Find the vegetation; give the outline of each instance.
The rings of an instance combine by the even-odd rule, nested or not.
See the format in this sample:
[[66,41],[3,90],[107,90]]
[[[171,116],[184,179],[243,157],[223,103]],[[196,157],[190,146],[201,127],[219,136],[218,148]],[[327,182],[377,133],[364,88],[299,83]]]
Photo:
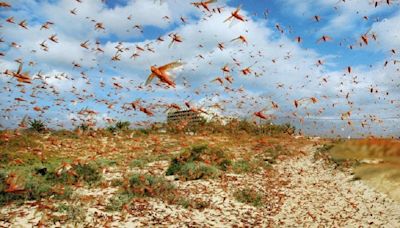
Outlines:
[[398,140],[380,139],[370,138],[372,139],[352,140],[330,144],[326,144],[319,148],[315,154],[315,159],[323,159],[329,163],[334,164],[336,168],[343,170],[350,170],[354,175],[353,180],[362,180],[376,188],[388,194],[394,199],[400,200],[397,182],[398,184],[400,181],[400,143]]
[[218,120],[214,120],[207,122],[204,120],[199,122],[193,123],[187,123],[184,121],[178,124],[172,123],[165,124],[164,128],[165,127],[169,133],[176,133],[189,132],[205,134],[209,133],[216,134],[214,133],[225,134],[231,134],[244,133],[254,135],[266,135],[271,136],[283,134],[294,134],[296,129],[290,123],[280,124],[273,124],[272,122],[266,121],[258,124],[254,122],[243,119],[234,119],[226,123]]
[[178,175],[182,178],[186,180],[195,180],[205,178],[213,178],[219,176],[220,171],[226,171],[230,167],[232,163],[230,155],[219,148],[211,148],[206,145],[198,145],[184,151],[171,161],[170,165],[165,175]]
[[175,186],[167,181],[164,177],[151,175],[147,174],[133,174],[129,179],[129,181],[123,185],[122,189],[120,192],[110,199],[109,206],[108,204],[107,209],[113,211],[117,210],[121,210],[124,205],[128,205],[132,198],[139,197],[149,197],[158,198],[164,200],[168,202],[176,202]]
[[137,158],[133,159],[130,163],[129,166],[132,168],[136,167],[140,168],[144,168],[147,164],[155,161],[166,160],[168,159],[168,155],[164,154],[148,154],[142,153],[144,154],[138,154]]
[[[1,170],[0,179],[0,205],[8,204],[15,201],[20,202],[27,200],[38,200],[43,198],[47,198],[53,196],[57,199],[68,199],[72,194],[72,189],[68,186],[64,187],[61,183],[45,177],[33,174],[17,179],[19,176],[14,179],[14,175],[11,173],[6,176],[5,172]],[[13,184],[17,185],[16,189],[12,188]],[[20,181],[19,179],[24,179],[24,181]]]
[[270,167],[269,163],[260,159],[254,158],[249,160],[241,159],[238,160],[233,163],[232,168],[234,172],[239,174],[248,173],[255,173],[262,169],[263,168],[270,168]]
[[262,206],[263,204],[263,199],[262,194],[253,189],[247,188],[239,190],[235,192],[234,193],[234,198],[240,202],[252,205],[256,207]]
[[125,131],[129,130],[130,124],[130,122],[128,121],[119,121],[114,124],[115,125],[111,125],[107,127],[106,126],[106,130],[112,133],[116,133],[118,132]]
[[130,122],[128,121],[118,121],[115,125],[116,129],[121,131],[125,130],[129,130],[130,126]]
[[82,131],[85,132],[90,131],[88,130],[93,130],[93,129],[89,124],[85,123],[81,123],[78,127],[77,125],[77,129]]
[[41,120],[34,119],[33,121],[29,121],[29,123],[30,129],[39,133],[42,133],[46,131],[46,124]]
[[68,204],[64,203],[61,203],[57,208],[57,212],[63,214],[60,216],[56,216],[52,218],[53,222],[60,221],[64,222],[68,221],[72,221],[74,223],[75,227],[80,223],[81,223],[85,220],[86,216],[86,211],[82,204],[83,203],[77,203],[73,204],[73,203]]
[[329,151],[335,146],[332,144],[323,144],[323,145],[317,148],[315,153],[314,154],[314,159],[318,160],[319,159],[323,159],[327,161],[331,160],[331,158],[329,154]]
[[266,135],[270,136],[282,134],[293,134],[295,131],[295,127],[288,123],[282,124],[272,124],[274,123],[268,121],[261,123],[257,124],[244,119],[245,120],[236,120],[236,119],[231,121],[227,124],[225,128],[233,133],[242,132],[249,134],[256,135]]
[[162,176],[158,176],[147,174],[136,174],[132,174],[129,180],[124,182],[119,192],[110,199],[108,204],[106,208],[110,211],[119,211],[123,209],[128,209],[132,206],[131,202],[138,198],[154,198],[159,199],[167,203],[179,205],[185,208],[191,208],[201,210],[209,206],[210,202],[198,198],[196,199],[192,199],[182,194],[177,190],[176,186],[171,183]]
[[[276,161],[288,158],[292,155],[301,155],[299,148],[323,142],[327,144],[317,149],[316,158],[324,157],[341,168],[345,163],[335,163],[335,158],[358,163],[351,170],[354,174],[354,179],[379,183],[375,188],[383,188],[383,192],[394,191],[393,198],[397,187],[391,183],[399,183],[398,166],[395,159],[397,142],[365,141],[357,140],[338,143],[326,140],[312,141],[305,139],[294,139],[285,135],[274,137],[243,132],[240,138],[232,134],[187,136],[183,135],[171,135],[149,129],[146,136],[137,130],[126,131],[115,137],[104,129],[98,129],[85,134],[80,134],[70,131],[50,131],[46,134],[41,134],[31,131],[0,131],[0,203],[2,207],[12,208],[29,200],[34,201],[25,203],[24,207],[35,204],[41,203],[42,212],[51,214],[47,219],[46,225],[58,221],[61,225],[74,223],[79,224],[86,223],[84,210],[95,205],[105,205],[108,211],[122,211],[121,215],[139,216],[140,211],[151,211],[154,204],[165,204],[174,205],[182,212],[182,208],[193,210],[202,210],[210,207],[215,208],[220,201],[215,201],[211,194],[219,194],[221,188],[232,194],[227,197],[228,202],[233,199],[257,207],[267,208],[271,205],[278,205],[270,193],[280,189],[288,184],[274,170]],[[376,164],[364,164],[364,159],[357,155],[358,151],[364,152],[368,159],[383,160]],[[117,189],[111,198],[93,197],[92,192],[112,192]],[[335,157],[341,150],[353,153],[339,158]],[[262,185],[268,181],[268,189],[262,190],[253,187]],[[163,170],[168,175],[175,175],[172,179],[161,175]],[[208,179],[204,181],[183,182],[200,179]],[[106,178],[102,178],[102,172],[106,173]],[[233,204],[236,209],[242,205]],[[125,175],[134,170],[134,174]],[[241,175],[232,175],[227,173],[236,173]],[[80,193],[74,196],[74,190]],[[213,187],[206,186],[209,182]]]
[[52,196],[57,199],[66,199],[71,197],[72,191],[71,185],[75,184],[79,182],[86,183],[90,185],[98,182],[102,178],[96,163],[71,163],[63,162],[59,159],[51,159],[43,161],[33,156],[26,156],[21,159],[15,159],[9,154],[2,158],[5,159],[18,162],[8,162],[0,168],[0,205],[2,205],[16,201],[33,200],[38,200],[43,198],[47,198]]
[[[177,174],[184,180],[193,180],[204,179],[215,178],[219,176],[220,174],[220,170],[216,167],[215,166],[206,164],[202,162],[187,162],[182,165],[175,174]],[[172,174],[167,173],[170,175]]]

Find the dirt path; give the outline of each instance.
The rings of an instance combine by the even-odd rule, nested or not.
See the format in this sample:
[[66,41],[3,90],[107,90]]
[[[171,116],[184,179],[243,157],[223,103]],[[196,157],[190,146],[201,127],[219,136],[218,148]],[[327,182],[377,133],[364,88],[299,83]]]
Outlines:
[[315,150],[313,147],[307,147],[305,156],[295,159],[286,160],[277,165],[278,171],[283,175],[287,175],[291,183],[284,190],[287,197],[283,206],[279,214],[273,218],[277,223],[287,227],[317,227],[318,224],[330,227],[357,227],[361,226],[384,227],[400,227],[400,203],[392,200],[385,195],[375,191],[361,182],[352,180],[352,176],[327,165],[321,160],[315,161],[313,157]]

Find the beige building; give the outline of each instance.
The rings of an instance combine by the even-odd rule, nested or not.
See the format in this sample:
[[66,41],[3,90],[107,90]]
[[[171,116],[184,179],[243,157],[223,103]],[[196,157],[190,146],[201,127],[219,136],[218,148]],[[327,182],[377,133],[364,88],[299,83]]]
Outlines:
[[185,123],[189,124],[200,123],[205,122],[204,116],[203,118],[200,113],[192,110],[181,110],[179,111],[169,112],[167,116],[167,123],[170,124],[176,124]]

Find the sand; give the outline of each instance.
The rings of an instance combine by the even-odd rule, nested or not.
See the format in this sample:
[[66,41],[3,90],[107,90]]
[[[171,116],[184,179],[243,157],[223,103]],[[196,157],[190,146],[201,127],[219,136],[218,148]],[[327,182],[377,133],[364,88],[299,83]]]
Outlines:
[[[105,207],[107,201],[117,189],[112,187],[97,189],[77,189],[76,194],[93,200],[86,204],[79,202],[85,212],[84,220],[77,224],[68,224],[72,227],[100,226],[117,227],[135,227],[139,226],[178,227],[190,226],[195,227],[230,227],[234,226],[265,227],[400,227],[400,203],[375,190],[359,180],[353,180],[353,176],[349,173],[338,170],[321,160],[314,160],[315,146],[309,145],[302,149],[303,153],[297,156],[284,159],[273,165],[273,169],[257,173],[241,175],[237,174],[227,174],[221,179],[210,180],[180,181],[170,177],[178,187],[194,200],[200,200],[208,202],[209,206],[203,209],[187,209],[177,205],[169,205],[157,199],[136,199],[133,203],[133,207],[130,211],[114,212],[106,212]],[[30,206],[26,204],[21,206],[8,206],[0,210],[1,216],[0,227],[30,227],[38,224],[40,220],[49,225],[49,218],[46,213],[52,214],[51,210],[37,211],[37,206]],[[263,207],[256,207],[238,202],[233,196],[233,192],[243,187],[252,187],[265,195],[268,201]],[[147,169],[159,174],[163,174],[169,163],[161,161],[149,164]],[[110,170],[105,176],[107,180],[123,176],[116,170]],[[50,223],[54,227],[69,225],[56,222]]]

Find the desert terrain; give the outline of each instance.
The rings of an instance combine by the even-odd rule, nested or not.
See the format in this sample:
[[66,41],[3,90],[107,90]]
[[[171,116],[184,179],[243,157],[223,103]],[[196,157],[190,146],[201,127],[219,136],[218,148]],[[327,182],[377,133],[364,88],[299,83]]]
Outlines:
[[[246,226],[275,227],[312,227],[320,225],[331,227],[352,227],[356,226],[373,227],[398,227],[400,223],[400,204],[398,196],[399,176],[398,149],[396,154],[392,153],[390,162],[379,162],[375,152],[376,167],[392,167],[389,173],[365,170],[367,166],[372,166],[374,157],[369,156],[368,164],[363,163],[361,150],[356,164],[350,159],[340,159],[335,148],[351,148],[362,145],[365,149],[374,146],[374,151],[389,145],[393,148],[400,143],[394,140],[366,140],[358,142],[313,138],[283,134],[271,136],[242,133],[233,134],[171,134],[141,131],[130,131],[114,134],[104,131],[81,134],[65,131],[60,131],[46,134],[3,132],[1,145],[2,159],[0,170],[2,184],[0,190],[1,209],[0,226],[5,227],[59,227],[64,226],[75,227],[131,227],[135,226],[202,227]],[[374,179],[379,178],[380,184],[374,183]]]

